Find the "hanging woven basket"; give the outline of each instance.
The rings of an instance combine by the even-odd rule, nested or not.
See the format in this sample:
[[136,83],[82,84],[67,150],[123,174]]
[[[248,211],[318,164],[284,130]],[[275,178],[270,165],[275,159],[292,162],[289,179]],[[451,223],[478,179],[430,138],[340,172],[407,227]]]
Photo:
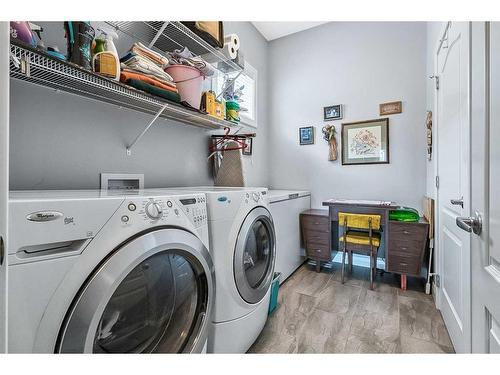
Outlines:
[[336,161],[338,157],[338,150],[337,141],[335,137],[333,137],[328,141],[329,145],[329,161]]

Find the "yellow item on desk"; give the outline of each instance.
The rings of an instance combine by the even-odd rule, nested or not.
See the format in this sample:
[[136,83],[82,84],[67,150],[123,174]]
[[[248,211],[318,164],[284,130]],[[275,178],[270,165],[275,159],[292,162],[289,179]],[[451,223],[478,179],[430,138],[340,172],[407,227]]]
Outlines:
[[362,229],[370,229],[370,218],[371,220],[371,229],[376,230],[380,229],[381,216],[379,215],[360,214],[350,213],[345,213],[339,212],[339,225],[343,226],[347,217],[347,227]]
[[[346,237],[347,243],[357,244],[362,245],[370,245],[370,238],[369,233],[365,232],[359,232],[349,231],[345,237]],[[372,236],[372,245],[376,247],[380,246],[380,234],[376,233],[375,232]],[[339,241],[343,242],[344,240],[344,236],[340,236],[342,237],[339,237]]]
[[203,92],[201,109],[207,112],[211,116],[223,120],[225,117],[225,107],[224,103],[216,100],[215,92],[211,91]]

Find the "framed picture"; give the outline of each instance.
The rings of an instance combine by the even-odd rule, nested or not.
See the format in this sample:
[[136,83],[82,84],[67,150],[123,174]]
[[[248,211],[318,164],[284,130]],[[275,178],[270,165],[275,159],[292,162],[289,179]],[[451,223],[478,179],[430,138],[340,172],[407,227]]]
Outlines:
[[375,164],[389,164],[389,118],[378,119],[342,124],[342,165]]
[[334,106],[324,107],[324,120],[327,121],[334,120],[338,120],[343,118],[343,110],[342,105],[332,105]]
[[402,102],[400,101],[394,101],[396,102],[392,102],[384,103],[380,104],[379,107],[380,116],[384,116],[394,114],[398,114],[402,113]]
[[247,137],[244,142],[247,146],[242,150],[242,154],[245,155],[252,155],[253,142],[253,138],[249,137]]
[[315,127],[312,126],[308,127],[303,127],[299,128],[299,141],[300,145],[310,145],[314,144],[314,128]]

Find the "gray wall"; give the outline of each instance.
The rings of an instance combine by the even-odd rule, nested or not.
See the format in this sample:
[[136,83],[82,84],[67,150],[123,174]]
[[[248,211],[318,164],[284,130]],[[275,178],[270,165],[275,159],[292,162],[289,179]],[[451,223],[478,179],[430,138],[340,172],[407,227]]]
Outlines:
[[[145,187],[163,187],[213,184],[209,170],[207,145],[209,133],[204,130],[166,120],[160,120],[137,145],[131,157],[125,155],[125,145],[132,140],[150,120],[151,116],[84,98],[11,80],[10,189],[78,189],[99,187],[99,172],[145,173]],[[254,141],[254,156],[245,158],[248,185],[267,185],[267,145],[268,121],[266,109],[267,93],[267,42],[249,22],[226,22],[226,33],[236,32],[240,36],[242,48],[249,62],[259,70],[259,108],[257,137]],[[65,45],[61,23],[44,23],[46,45],[57,44],[64,53]],[[130,47],[131,40],[120,35],[121,39],[116,43],[120,55]]]
[[[258,127],[253,156],[244,158],[248,185],[290,189],[307,189],[313,191],[313,205],[319,207],[321,201],[332,196],[351,198],[393,199],[400,203],[420,208],[420,201],[426,190],[425,132],[426,86],[426,25],[422,23],[331,23],[268,43],[249,22],[225,22],[226,33],[235,32],[239,34],[247,60],[258,69]],[[125,145],[141,131],[151,116],[12,80],[11,113],[10,189],[57,189],[94,188],[99,187],[99,172],[145,173],[146,187],[212,184],[207,157],[207,131],[161,119],[140,142],[130,157],[125,154]],[[321,139],[322,106],[341,103],[345,105],[345,120],[334,122],[340,136],[340,122],[378,118],[378,104],[390,100],[403,100],[403,114],[390,116],[391,164],[375,166],[341,166],[339,161],[329,163],[327,143]],[[316,126],[316,144],[312,146],[298,146],[298,126]],[[44,23],[49,44],[56,43],[64,50],[62,25]],[[117,45],[120,54],[128,48],[132,41],[122,36]]]
[[[269,44],[270,78],[270,121],[272,125],[270,137],[270,185],[274,188],[307,189],[312,191],[312,206],[320,207],[322,201],[328,198],[386,199],[421,209],[421,201],[426,189],[425,105],[426,101],[426,23],[378,23],[334,22],[273,41]],[[340,160],[333,162],[328,161],[328,145],[322,138],[321,129],[324,125],[322,107],[335,104],[344,104],[344,120],[334,122],[340,140],[341,123],[378,118],[379,104],[395,100],[403,100],[403,114],[390,116],[390,164],[378,165],[342,166]],[[298,127],[315,125],[316,143],[310,146],[298,146]]]

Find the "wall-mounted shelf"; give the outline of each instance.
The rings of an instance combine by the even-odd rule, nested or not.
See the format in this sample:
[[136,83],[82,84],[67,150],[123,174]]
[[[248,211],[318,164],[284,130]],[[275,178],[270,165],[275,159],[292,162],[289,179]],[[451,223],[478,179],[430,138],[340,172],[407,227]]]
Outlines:
[[134,22],[124,22],[106,21],[109,25],[113,26],[116,30],[124,33],[146,45],[150,48],[156,49],[160,52],[169,52],[186,47],[196,56],[201,56],[213,66],[214,68],[223,73],[230,72],[238,72],[242,70],[240,66],[232,60],[227,57],[218,49],[212,46],[202,39],[180,22],[174,21],[156,21]]
[[159,98],[121,83],[106,78],[89,71],[83,69],[76,65],[51,57],[43,52],[29,47],[11,43],[11,49],[10,76],[13,78],[104,102],[146,113],[156,115],[160,112],[159,117],[173,120],[183,123],[211,130],[235,126],[230,122],[221,120],[185,107],[176,103],[163,100]]

